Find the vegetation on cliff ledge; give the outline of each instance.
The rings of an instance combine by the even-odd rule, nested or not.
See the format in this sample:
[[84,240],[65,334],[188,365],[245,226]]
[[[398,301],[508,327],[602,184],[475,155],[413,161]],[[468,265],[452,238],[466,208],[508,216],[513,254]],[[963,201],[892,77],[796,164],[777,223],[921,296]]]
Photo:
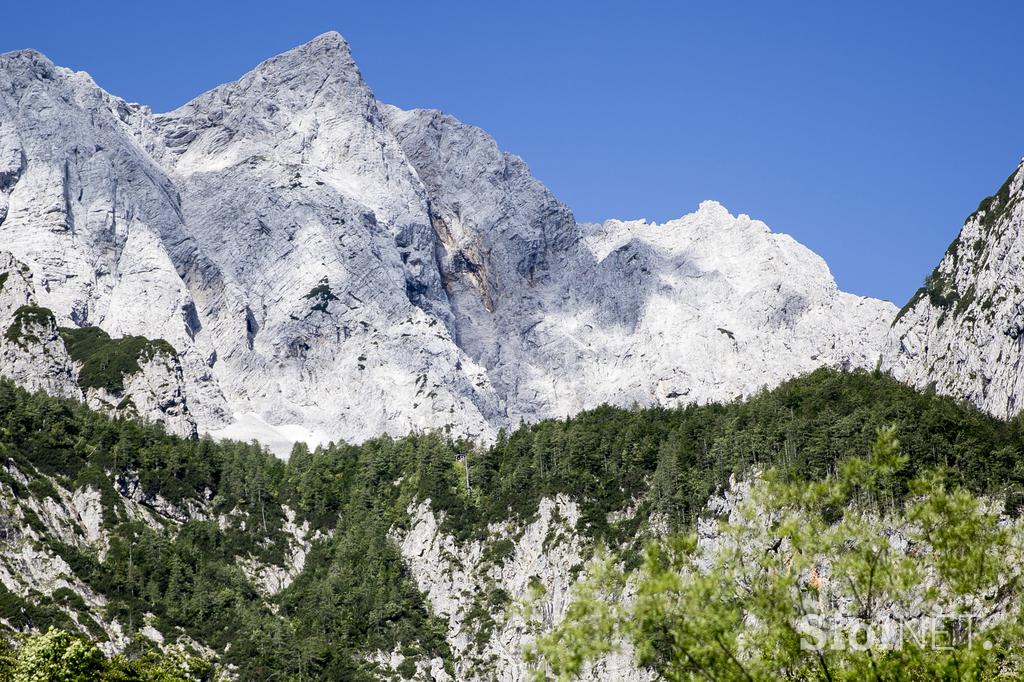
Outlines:
[[126,377],[141,371],[140,362],[148,361],[157,355],[176,356],[176,351],[169,343],[161,339],[152,340],[139,336],[128,336],[115,339],[98,327],[61,328],[60,333],[70,356],[81,365],[78,382],[83,389],[94,388],[117,392],[123,391]]

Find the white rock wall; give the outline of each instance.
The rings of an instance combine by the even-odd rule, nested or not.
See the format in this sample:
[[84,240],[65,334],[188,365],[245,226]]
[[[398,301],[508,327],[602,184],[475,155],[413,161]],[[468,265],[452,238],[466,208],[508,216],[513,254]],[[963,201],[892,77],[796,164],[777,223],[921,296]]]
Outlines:
[[881,367],[896,377],[921,389],[934,384],[937,391],[970,401],[995,416],[1007,418],[1017,414],[1024,405],[1024,247],[1024,164],[1020,165],[986,209],[981,209],[969,218],[933,274],[932,297],[926,293],[915,295],[888,334]]
[[[130,334],[166,339],[178,350],[186,403],[201,430],[245,438],[270,434],[280,455],[299,433],[357,442],[382,433],[444,428],[485,441],[518,421],[571,414],[603,402],[653,404],[730,399],[820,366],[873,367],[893,308],[887,303],[840,293],[822,260],[790,238],[711,202],[684,218],[659,226],[640,221],[580,225],[518,157],[502,152],[486,133],[433,110],[402,111],[379,103],[363,79],[343,38],[332,32],[263,63],[234,83],[225,84],[164,115],[104,93],[86,74],[63,69],[33,51],[0,54],[0,241],[34,274],[39,303],[54,310],[59,326],[98,325],[115,337]],[[149,415],[163,397],[136,406]]]
[[[546,631],[562,620],[571,601],[571,590],[593,550],[574,531],[580,514],[576,503],[564,495],[541,501],[535,520],[522,527],[507,522],[490,527],[487,540],[460,543],[442,530],[442,521],[425,502],[411,508],[409,531],[395,535],[413,576],[435,614],[447,619],[449,627],[448,639],[455,659],[456,679],[516,682],[532,679],[532,670],[524,660],[524,648],[536,639],[537,631]],[[604,659],[592,669],[590,679],[647,680],[651,675],[636,668],[628,646]],[[488,595],[500,589],[507,602],[486,607],[493,624],[472,618],[474,606],[489,604]],[[511,550],[499,559],[488,553],[497,542],[511,541]],[[527,620],[521,606],[530,601],[532,612]]]

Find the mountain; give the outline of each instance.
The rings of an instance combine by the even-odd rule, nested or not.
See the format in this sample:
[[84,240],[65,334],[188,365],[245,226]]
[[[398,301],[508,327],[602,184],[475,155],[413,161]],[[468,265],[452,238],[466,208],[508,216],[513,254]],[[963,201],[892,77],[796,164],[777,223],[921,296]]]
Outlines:
[[984,199],[970,216],[936,268],[894,320],[885,345],[881,367],[898,378],[918,387],[934,386],[939,392],[967,399],[992,414],[1003,417],[1015,416],[1024,406],[1024,298],[1021,294],[1024,281],[1024,160],[994,195]]
[[[53,312],[50,331],[98,328],[111,339],[140,338],[160,343],[181,386],[180,399],[135,397],[135,388],[124,386],[118,400],[132,399],[145,417],[172,423],[184,414],[203,432],[262,441],[284,454],[293,440],[359,442],[374,436],[437,428],[484,441],[523,421],[571,415],[602,403],[670,406],[744,396],[817,367],[873,367],[895,309],[888,303],[839,292],[825,262],[792,239],[712,202],[664,226],[637,221],[584,225],[535,178],[521,159],[502,151],[486,133],[433,110],[404,111],[378,102],[364,81],[343,38],[332,32],[261,64],[241,79],[214,89],[173,112],[158,114],[105,93],[86,75],[58,67],[33,50],[0,55],[0,245],[32,273],[34,305]],[[35,362],[4,353],[0,372],[28,386],[74,396],[70,365],[62,359]]]

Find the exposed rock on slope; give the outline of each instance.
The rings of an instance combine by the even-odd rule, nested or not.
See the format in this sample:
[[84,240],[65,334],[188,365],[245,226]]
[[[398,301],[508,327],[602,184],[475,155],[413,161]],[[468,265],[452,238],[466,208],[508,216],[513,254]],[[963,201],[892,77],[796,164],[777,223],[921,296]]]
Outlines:
[[343,39],[331,33],[263,63],[238,81],[214,89],[175,111],[160,115],[102,92],[87,75],[56,67],[37,52],[0,55],[0,239],[37,278],[39,304],[52,310],[60,327],[98,326],[112,335],[166,339],[178,352],[188,406],[202,430],[242,437],[259,434],[285,450],[295,434],[360,441],[377,434],[436,428],[486,440],[502,426],[573,413],[602,402],[652,404],[732,398],[822,365],[872,367],[893,308],[887,303],[840,293],[822,260],[786,236],[713,203],[661,227],[639,221],[580,226],[518,158],[502,152],[486,133],[435,111],[403,111],[379,104],[363,80]]
[[434,235],[428,219],[424,192],[339,35],[331,33],[262,64],[239,81],[216,89],[174,112],[153,119],[152,151],[181,190],[181,210],[193,238],[219,269],[227,285],[238,292],[244,309],[204,308],[197,336],[212,336],[218,354],[213,369],[235,412],[254,412],[272,424],[302,424],[348,440],[452,424],[462,433],[487,437],[500,411],[483,369],[468,359],[454,342],[448,302],[434,260]]
[[732,215],[716,202],[705,202],[696,213],[663,225],[614,221],[601,225],[577,225],[571,212],[531,175],[521,159],[501,152],[486,133],[435,111],[401,111],[389,106],[387,115],[409,158],[426,187],[438,241],[438,260],[452,304],[461,347],[487,369],[512,421],[570,414],[606,402],[626,405],[730,399],[822,365],[859,367],[874,366],[881,333],[895,310],[889,304],[839,292],[824,261],[786,235],[773,234],[763,223]]
[[1024,177],[1024,161],[994,195],[983,200],[923,286],[899,313],[888,336],[882,367],[900,379],[919,387],[934,385],[939,392],[967,399],[996,416],[1007,417],[1017,414],[1024,405],[1024,365],[1021,358],[1024,341]]
[[52,310],[38,305],[32,271],[7,253],[0,251],[0,372],[26,388],[86,402],[91,407],[122,416],[137,416],[150,421],[163,422],[170,432],[184,436],[193,436],[198,432],[185,400],[182,369],[176,351],[166,342],[153,342],[141,337],[113,339],[96,327],[60,329]]
[[[547,632],[564,618],[573,598],[572,589],[594,550],[589,541],[576,531],[580,515],[577,503],[563,494],[554,499],[546,498],[540,503],[535,520],[528,524],[502,523],[491,527],[488,539],[462,544],[442,530],[438,516],[425,501],[410,510],[410,531],[395,534],[419,589],[425,594],[434,612],[448,620],[448,639],[455,663],[456,679],[513,682],[530,679],[531,670],[524,657],[525,648],[535,641],[537,634]],[[632,651],[624,644],[621,650],[608,655],[584,679],[609,679],[635,681],[655,679],[651,672],[637,668]],[[522,614],[522,605],[529,603],[532,613]]]
[[83,399],[77,383],[73,364],[65,348],[52,313],[48,310],[37,306],[31,272],[27,266],[14,259],[9,253],[0,251],[0,372],[29,390],[43,390],[55,396]]
[[[56,476],[49,476],[23,462],[5,461],[0,469],[0,590],[9,610],[23,604],[22,617],[31,619],[41,605],[51,619],[57,613],[65,628],[98,640],[108,654],[120,653],[140,634],[158,645],[181,645],[209,656],[212,651],[162,623],[132,624],[110,610],[110,600],[88,584],[81,558],[87,556],[104,562],[121,523],[139,523],[172,537],[182,523],[201,521],[210,517],[209,501],[187,498],[174,505],[156,493],[144,491],[137,477],[117,478],[117,493],[96,488],[109,486],[101,474],[87,484],[71,483]],[[278,590],[288,585],[301,570],[311,541],[304,536],[307,529],[288,524],[284,530],[284,542],[292,549],[281,565],[263,565],[249,557],[236,557],[253,584],[270,583]],[[222,516],[216,519],[222,530],[238,523],[238,519]],[[14,630],[13,624],[0,618],[1,625]],[[64,557],[72,558],[73,567]]]
[[[174,438],[126,421],[112,422],[54,399],[0,384],[0,625],[29,629],[56,625],[110,640],[108,649],[121,649],[136,633],[168,646],[193,643],[249,680],[275,673],[347,680],[356,669],[368,678],[524,680],[531,671],[522,649],[565,617],[583,566],[602,544],[627,566],[635,566],[646,539],[696,529],[699,552],[688,565],[742,575],[784,566],[789,547],[802,546],[796,573],[813,564],[815,579],[830,577],[829,566],[863,566],[863,551],[884,536],[901,552],[908,542],[885,530],[926,523],[912,539],[916,560],[931,554],[919,540],[937,516],[882,491],[898,490],[925,468],[946,461],[962,471],[987,470],[968,482],[1019,505],[1021,484],[1008,479],[1021,438],[1018,430],[935,395],[921,395],[879,373],[819,371],[745,403],[675,411],[600,409],[574,419],[518,429],[490,449],[473,449],[435,434],[308,450],[300,447],[290,463],[277,462],[255,447]],[[868,451],[873,425],[896,414],[907,437],[905,471],[895,443],[864,466],[846,467],[847,454]],[[649,679],[626,648],[602,660],[585,679]],[[966,521],[943,537],[944,551],[954,552],[964,534],[987,538],[997,527]],[[757,492],[742,482],[775,463],[783,465]],[[834,603],[840,615],[861,618],[854,584],[847,599]],[[811,526],[823,542],[785,541],[789,529]],[[885,466],[890,473],[876,488],[849,483],[872,479]],[[971,506],[960,497],[935,503],[960,512]],[[884,522],[870,538],[856,517]],[[846,474],[819,487],[817,477],[838,469]],[[743,560],[724,566],[735,547]],[[636,594],[637,583],[627,584],[624,601]],[[759,505],[740,516],[743,499]],[[734,521],[728,533],[714,519]],[[838,515],[835,500],[852,502]]]

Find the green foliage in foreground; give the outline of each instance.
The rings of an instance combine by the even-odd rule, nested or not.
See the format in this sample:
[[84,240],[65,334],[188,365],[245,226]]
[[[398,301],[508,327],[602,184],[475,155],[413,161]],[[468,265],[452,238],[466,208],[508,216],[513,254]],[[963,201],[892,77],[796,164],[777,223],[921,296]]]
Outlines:
[[[529,521],[542,498],[564,493],[579,501],[583,537],[615,547],[630,566],[644,560],[637,530],[653,514],[680,532],[689,529],[708,498],[735,474],[769,466],[793,480],[819,481],[834,476],[848,456],[869,451],[878,427],[894,423],[908,464],[890,477],[887,500],[894,505],[911,499],[919,472],[946,464],[948,485],[1003,496],[1015,511],[1024,487],[1024,470],[1017,465],[1024,439],[1019,422],[1001,422],[947,398],[916,392],[882,375],[821,370],[742,402],[667,410],[599,408],[571,418],[520,427],[486,449],[436,434],[374,439],[361,445],[333,444],[312,452],[299,445],[286,463],[249,444],[178,439],[153,426],[101,416],[75,403],[26,393],[0,380],[0,457],[34,479],[28,489],[0,468],[2,491],[13,498],[51,495],[49,480],[70,490],[89,486],[100,491],[110,544],[106,557],[60,543],[35,519],[27,519],[82,580],[108,600],[107,615],[133,632],[149,621],[169,637],[184,634],[216,650],[220,663],[235,666],[241,679],[371,679],[379,674],[367,653],[399,651],[407,658],[402,674],[412,674],[416,663],[438,657],[450,661],[443,621],[431,615],[388,533],[407,527],[409,505],[430,499],[433,510],[444,513],[443,528],[461,539],[484,537],[489,522],[507,519]],[[302,570],[289,587],[273,597],[262,596],[239,565],[239,558],[281,567],[290,553],[286,507],[316,540]],[[0,616],[20,628],[72,627],[55,603],[0,595]],[[181,510],[200,507],[208,517],[187,516],[158,530],[136,521],[125,511],[124,495],[152,502],[158,497]],[[627,519],[610,523],[609,513],[635,505],[638,513]]]
[[[1000,524],[998,509],[962,488],[950,485],[941,470],[923,471],[909,481],[909,493],[900,501],[894,496],[907,464],[892,429],[880,431],[869,457],[845,459],[836,472],[819,481],[790,480],[773,468],[759,480],[738,517],[721,524],[717,551],[700,550],[694,535],[652,543],[639,570],[627,574],[608,559],[594,563],[563,623],[538,641],[530,654],[539,678],[573,679],[598,657],[629,641],[639,662],[669,680],[847,680],[977,680],[1018,679],[1024,664],[1019,567],[1024,556],[1024,523]],[[633,598],[622,597],[627,584],[633,585]]]
[[51,629],[44,634],[25,636],[13,646],[0,639],[0,679],[16,682],[89,682],[102,679],[108,682],[201,682],[213,679],[213,670],[209,663],[200,659],[174,654],[161,654],[151,650],[132,657],[122,655],[108,659],[95,645],[61,630]]

